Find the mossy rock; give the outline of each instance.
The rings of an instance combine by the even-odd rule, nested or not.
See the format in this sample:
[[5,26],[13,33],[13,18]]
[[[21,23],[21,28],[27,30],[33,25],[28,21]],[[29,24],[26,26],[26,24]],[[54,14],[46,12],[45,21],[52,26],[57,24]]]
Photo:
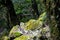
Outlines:
[[23,35],[21,36],[14,39],[15,40],[28,40],[30,37],[27,35]]
[[29,30],[33,30],[41,26],[44,22],[45,19],[46,21],[47,16],[45,11],[44,13],[40,15],[40,17],[36,20],[32,19],[25,23],[26,24],[26,28],[24,29]]
[[17,24],[16,26],[14,26],[11,30],[9,34],[10,37],[16,37],[21,35],[21,34],[18,29],[18,28]]

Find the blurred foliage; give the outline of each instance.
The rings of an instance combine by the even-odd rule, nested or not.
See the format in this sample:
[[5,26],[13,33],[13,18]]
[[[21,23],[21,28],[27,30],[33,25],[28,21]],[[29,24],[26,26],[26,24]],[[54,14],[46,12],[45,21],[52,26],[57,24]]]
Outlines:
[[31,7],[30,9],[31,5],[31,0],[12,0],[13,2],[16,13],[17,14],[23,13],[26,14],[31,13]]
[[[11,37],[16,36],[16,34],[19,35],[19,33],[23,34],[20,37],[19,36],[15,38],[14,40],[29,40],[29,39],[33,39],[35,34],[34,34],[34,31],[33,30],[35,30],[35,31],[39,29],[39,31],[38,32],[36,32],[37,34],[36,35],[40,35],[41,36],[41,34],[39,33],[38,32],[42,32],[42,34],[46,34],[47,31],[50,31],[48,30],[49,29],[48,27],[44,28],[42,26],[45,22],[46,21],[47,17],[44,19],[44,17],[46,16],[46,12],[42,13],[41,16],[38,18],[38,20],[34,20],[34,19],[32,19],[25,23],[24,23],[25,25],[23,26],[23,24],[19,26],[17,25],[15,26],[11,29],[10,34],[9,34]],[[26,34],[25,31],[30,31],[29,33],[28,32]],[[32,32],[30,31],[31,30],[33,31],[30,35],[30,32]],[[16,32],[19,32],[19,33]],[[21,31],[21,30],[23,30]],[[26,30],[24,31],[24,30]],[[45,21],[44,21],[45,20]],[[21,32],[22,32],[22,33]],[[48,37],[48,36],[47,37]]]
[[[18,17],[21,22],[23,22],[28,25],[26,25],[27,27],[26,28],[28,30],[32,29],[32,30],[38,27],[37,27],[39,24],[41,24],[46,21],[45,20],[47,20],[46,16],[47,17],[47,15],[49,16],[48,14],[50,14],[50,11],[54,11],[54,8],[55,8],[56,4],[54,3],[55,1],[54,0],[46,0],[46,3],[44,2],[44,0],[36,0],[38,6],[38,11],[39,11],[39,13],[41,14],[37,20],[32,19],[34,18],[32,11],[34,10],[32,9],[32,3],[31,3],[31,0],[12,0],[14,6],[14,9],[15,9],[16,15],[19,15]],[[10,38],[8,37],[8,33],[11,38],[13,35],[14,37],[18,37],[18,38],[14,39],[14,40],[20,40],[20,39],[25,40],[26,39],[27,40],[26,38],[28,37],[24,35],[20,36],[21,34],[20,32],[17,32],[18,31],[17,29],[18,29],[17,26],[13,26],[13,28],[11,29],[10,33],[9,30],[6,29],[9,29],[9,27],[7,25],[8,22],[7,22],[7,15],[6,15],[8,12],[7,12],[7,8],[3,5],[0,3],[0,40],[8,40]],[[50,20],[48,20],[50,22],[48,23],[50,27],[50,30],[51,30],[51,35],[53,40],[59,40],[57,39],[58,38],[58,33],[59,33],[58,28],[57,28],[57,21],[55,20],[55,18],[52,18],[55,17],[55,15],[52,16],[51,14],[50,17],[52,17]],[[22,17],[22,19],[21,19],[20,14],[24,15],[23,14],[29,14],[30,16],[28,16],[26,15]],[[45,30],[42,30],[44,34]],[[0,2],[2,2],[2,0],[0,0]],[[49,10],[49,6],[50,6],[50,10]],[[49,2],[50,2],[50,5],[49,5]],[[48,13],[45,13],[45,12],[48,12]],[[42,14],[44,12],[44,14]],[[30,14],[32,14],[31,16]],[[19,35],[20,37],[18,37]],[[59,8],[58,9],[60,10]],[[36,27],[34,28],[34,27]],[[53,13],[52,14],[53,14]],[[54,13],[55,14],[55,13]],[[17,31],[16,30],[17,30]],[[23,38],[23,39],[22,39]]]
[[7,11],[5,6],[4,8],[1,4],[0,9],[0,28],[2,26],[6,27],[7,19],[6,20],[6,15]]
[[4,36],[3,35],[2,40],[9,40],[9,37],[8,36]]
[[[16,13],[16,14],[20,15],[18,14],[23,14],[21,15],[25,14],[29,14],[30,16],[27,17],[27,15],[21,18],[23,19],[18,18],[20,19],[19,20],[23,22],[27,22],[29,19],[33,19],[34,18],[33,14],[32,10],[33,12],[31,0],[12,0],[13,2]],[[36,0],[38,6],[38,10],[40,14],[44,12],[46,9],[45,10],[45,5],[43,4],[43,0],[42,1],[38,0]],[[33,15],[30,15],[31,14]]]
[[45,11],[46,9],[44,8],[46,8],[43,1],[45,0],[35,0],[37,1],[39,13],[41,13]]
[[[7,28],[9,27],[7,26],[7,19],[6,16],[7,16],[6,14],[7,14],[7,8],[6,7],[4,7],[4,5],[0,5],[0,38],[2,38],[4,36],[8,34]],[[0,40],[1,40],[1,39]]]
[[[31,15],[30,15],[31,13],[32,15],[32,9],[31,4],[32,6],[31,1],[32,0],[12,0],[13,4],[14,4],[14,8],[16,12],[17,15],[22,14],[29,14],[29,15],[31,16],[26,17],[28,16],[22,17],[22,19],[19,18],[19,20],[25,22],[34,17]],[[29,17],[29,18],[28,19],[28,17]]]

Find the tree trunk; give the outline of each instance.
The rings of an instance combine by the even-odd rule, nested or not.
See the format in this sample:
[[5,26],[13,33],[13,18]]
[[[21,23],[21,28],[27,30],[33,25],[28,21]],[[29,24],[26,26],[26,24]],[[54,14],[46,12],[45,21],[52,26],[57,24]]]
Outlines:
[[31,0],[32,4],[32,6],[33,12],[32,10],[34,17],[35,15],[35,18],[39,17],[38,6],[36,2],[36,0]]
[[60,0],[55,0],[56,7],[55,8],[55,14],[57,22],[57,26],[59,31],[59,37],[60,35]]
[[7,19],[8,17],[8,25],[10,22],[11,25],[9,26],[13,26],[19,24],[19,21],[15,12],[13,4],[11,0],[2,0],[2,1],[7,8],[8,10],[7,17],[8,15]]

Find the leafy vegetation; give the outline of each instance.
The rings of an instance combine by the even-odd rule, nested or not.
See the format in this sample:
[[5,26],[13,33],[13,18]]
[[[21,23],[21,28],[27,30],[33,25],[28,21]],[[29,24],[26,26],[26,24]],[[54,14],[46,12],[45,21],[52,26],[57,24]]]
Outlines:
[[60,0],[0,0],[0,40],[60,40],[60,5],[59,7],[60,3]]

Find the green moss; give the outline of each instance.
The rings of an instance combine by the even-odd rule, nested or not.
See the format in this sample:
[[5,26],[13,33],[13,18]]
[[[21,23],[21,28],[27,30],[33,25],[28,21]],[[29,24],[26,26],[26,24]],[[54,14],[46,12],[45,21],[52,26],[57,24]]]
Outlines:
[[14,37],[22,35],[21,34],[19,31],[18,33],[19,29],[18,31],[18,26],[14,26],[11,30],[9,34],[10,37]]
[[14,39],[15,40],[28,40],[29,38],[29,36],[27,35],[23,35]]
[[44,13],[40,15],[40,17],[36,20],[32,19],[25,23],[26,24],[26,28],[24,29],[29,30],[33,30],[37,28],[43,24],[44,20],[46,20],[47,14],[46,16],[46,12],[44,12]]
[[16,32],[13,34],[17,37],[21,35],[21,33],[17,32]]

